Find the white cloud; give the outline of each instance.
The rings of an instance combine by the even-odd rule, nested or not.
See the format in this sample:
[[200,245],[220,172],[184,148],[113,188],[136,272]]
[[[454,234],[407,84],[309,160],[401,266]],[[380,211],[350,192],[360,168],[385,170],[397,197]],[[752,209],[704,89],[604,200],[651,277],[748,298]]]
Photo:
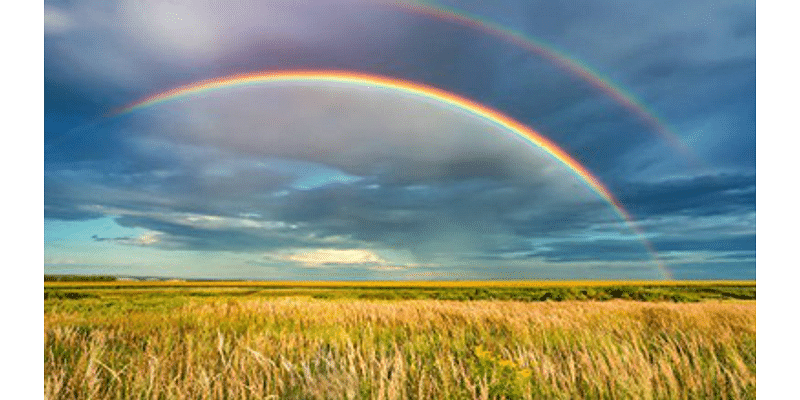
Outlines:
[[[282,250],[263,254],[266,259],[273,262],[291,262],[300,264],[307,267],[338,266],[342,267],[351,266],[365,266],[367,270],[388,272],[403,271],[421,266],[422,265],[413,261],[413,255],[407,251],[400,251],[392,249],[384,249],[377,251],[356,248],[344,249],[319,248],[313,249],[295,249]],[[436,264],[426,264],[427,267],[436,266]]]
[[78,264],[78,260],[77,262],[74,258],[68,258],[56,256],[56,257],[46,255],[44,261],[45,264],[54,264],[67,265]]
[[131,243],[144,246],[155,244],[160,242],[160,232],[150,232],[141,235],[133,239]]
[[99,205],[79,207],[85,211],[96,212],[115,217],[120,216],[143,217],[182,225],[200,229],[220,230],[227,229],[239,229],[276,230],[291,230],[299,228],[297,224],[291,224],[281,221],[266,220],[254,218],[228,217],[223,216],[181,212],[139,211],[135,210]]
[[364,249],[317,249],[312,251],[286,255],[282,257],[284,260],[297,262],[310,266],[319,266],[329,264],[377,264],[386,263],[388,262],[372,251]]
[[292,82],[268,84],[253,87],[233,88],[194,97],[185,102],[167,102],[155,105],[131,116],[133,128],[126,132],[128,136],[198,148],[213,148],[247,158],[292,160],[293,166],[320,165],[294,182],[295,187],[317,187],[323,183],[356,181],[364,177],[379,175],[402,181],[416,182],[475,174],[496,175],[528,185],[547,185],[540,190],[560,203],[596,201],[597,197],[562,164],[555,161],[546,151],[524,141],[508,130],[432,99],[354,85]]
[[[353,13],[352,9],[368,7],[370,0],[317,0],[312,2],[243,0],[230,5],[208,0],[74,0],[67,9],[45,5],[45,32],[52,35],[59,34],[65,38],[49,47],[51,56],[60,60],[51,67],[56,71],[64,65],[63,73],[76,78],[78,86],[85,81],[120,87],[163,85],[163,79],[178,71],[207,69],[209,64],[222,68],[239,67],[237,58],[242,53],[250,53],[255,48],[267,48],[281,51],[301,47],[316,47],[345,46],[348,41],[357,40],[352,33],[362,31],[364,26],[374,27],[371,39],[377,42],[393,43],[404,40],[408,25],[402,23],[403,15],[383,16],[378,25],[375,13]],[[83,37],[78,31],[92,33]]]
[[69,15],[69,14],[53,6],[45,5],[44,10],[44,26],[46,35],[53,34],[58,34],[65,33],[75,28],[75,22]]
[[390,272],[399,271],[403,271],[413,267],[415,265],[407,265],[403,266],[399,265],[377,265],[379,266],[374,266],[367,268],[370,270],[377,271]]

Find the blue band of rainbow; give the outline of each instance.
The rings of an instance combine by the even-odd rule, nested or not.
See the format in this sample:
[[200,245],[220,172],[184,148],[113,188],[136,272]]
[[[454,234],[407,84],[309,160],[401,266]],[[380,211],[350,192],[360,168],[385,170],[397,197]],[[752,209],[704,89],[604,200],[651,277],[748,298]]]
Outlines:
[[636,233],[654,260],[665,279],[672,279],[671,275],[661,261],[652,245],[645,237],[631,216],[602,182],[582,165],[551,141],[528,127],[498,111],[461,96],[427,85],[387,77],[344,71],[324,71],[274,71],[221,77],[197,82],[162,92],[128,105],[113,112],[111,116],[121,115],[194,94],[235,87],[285,82],[297,82],[314,83],[318,82],[341,83],[357,86],[388,89],[429,99],[463,110],[514,134],[525,141],[543,150],[552,158],[565,166],[575,175],[612,207],[632,231]]

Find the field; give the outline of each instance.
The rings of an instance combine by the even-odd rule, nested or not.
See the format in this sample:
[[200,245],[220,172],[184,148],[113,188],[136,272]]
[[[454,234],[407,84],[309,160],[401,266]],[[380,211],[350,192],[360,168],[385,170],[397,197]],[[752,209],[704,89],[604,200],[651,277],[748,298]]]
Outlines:
[[751,282],[663,283],[577,282],[499,283],[495,282],[331,284],[323,283],[176,282],[56,282],[45,282],[44,339],[44,393],[48,399],[521,399],[755,399],[755,284]]

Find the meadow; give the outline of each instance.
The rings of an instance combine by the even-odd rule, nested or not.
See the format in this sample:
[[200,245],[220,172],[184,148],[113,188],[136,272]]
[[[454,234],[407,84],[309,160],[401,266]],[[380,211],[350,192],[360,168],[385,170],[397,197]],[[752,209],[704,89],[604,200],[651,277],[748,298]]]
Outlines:
[[756,303],[754,282],[675,282],[657,283],[586,282],[349,283],[147,282],[84,282],[56,281],[45,283],[44,336],[44,392],[47,399],[751,399],[755,398]]

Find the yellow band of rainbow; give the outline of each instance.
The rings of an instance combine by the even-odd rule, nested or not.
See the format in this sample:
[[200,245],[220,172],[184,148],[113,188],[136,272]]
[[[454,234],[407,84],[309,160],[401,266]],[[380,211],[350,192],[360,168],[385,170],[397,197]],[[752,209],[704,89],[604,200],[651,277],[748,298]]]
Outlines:
[[520,138],[544,151],[567,168],[612,207],[632,231],[636,233],[654,260],[665,279],[672,279],[671,275],[660,260],[653,246],[645,237],[633,219],[612,193],[592,174],[582,165],[551,141],[528,127],[496,110],[455,94],[430,86],[408,81],[380,76],[347,71],[332,71],[328,70],[310,71],[275,71],[227,76],[196,82],[159,93],[130,104],[113,112],[112,116],[121,115],[193,94],[227,88],[271,83],[292,82],[314,83],[321,82],[347,84],[358,86],[387,89],[434,100],[440,103],[461,109],[513,133]]
[[656,132],[674,148],[681,152],[694,167],[704,164],[678,134],[633,94],[591,68],[586,64],[558,49],[552,44],[530,35],[503,26],[485,17],[469,13],[463,10],[443,5],[433,1],[408,0],[406,1],[391,1],[379,4],[422,16],[428,17],[481,32],[499,38],[540,56],[550,61],[563,70],[578,77],[604,93],[631,112]]

